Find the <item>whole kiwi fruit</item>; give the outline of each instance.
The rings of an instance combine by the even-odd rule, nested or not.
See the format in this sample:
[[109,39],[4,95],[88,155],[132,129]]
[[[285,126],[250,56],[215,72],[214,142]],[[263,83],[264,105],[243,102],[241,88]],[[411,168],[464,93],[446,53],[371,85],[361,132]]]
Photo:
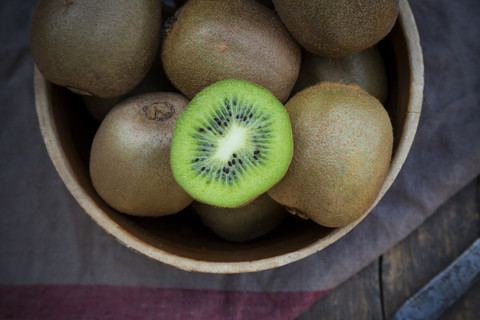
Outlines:
[[373,204],[383,184],[389,169],[392,152],[393,138],[392,127],[389,116],[381,103],[375,98],[356,85],[350,85],[328,82],[323,82],[303,90],[290,99],[286,106],[291,119],[294,139],[294,155],[289,168],[283,179],[269,190],[268,194],[276,201],[286,206],[290,212],[306,217],[321,225],[328,227],[338,227],[346,225],[358,218]]
[[171,82],[187,97],[192,98],[205,87],[218,81],[233,78],[253,82],[271,91],[282,103],[286,101],[297,78],[301,59],[301,51],[276,14],[265,6],[253,0],[190,0],[178,11],[166,29],[161,52],[164,69]]
[[266,194],[263,194],[250,203],[240,208],[226,208],[216,207],[206,204],[194,201],[191,206],[200,217],[203,223],[219,236],[224,239],[235,242],[241,242],[254,239],[266,234],[271,231],[276,227],[288,216],[288,212],[279,204]]
[[176,120],[188,103],[188,99],[178,93],[158,92],[138,95],[125,100],[114,107],[107,115],[100,125],[93,139],[90,157],[90,173],[93,185],[100,196],[113,208],[123,213],[140,216],[159,216],[176,213],[188,206],[193,200],[176,182],[170,169],[170,152],[172,133]]
[[346,56],[336,57],[327,57],[315,55],[309,52],[304,52],[302,59],[301,67],[297,81],[292,92],[292,95],[308,87],[323,81],[336,82],[347,84],[355,84],[359,86],[367,92],[377,98],[382,104],[386,102],[388,91],[388,82],[386,68],[378,46],[374,46]]
[[100,0],[63,0],[39,0],[35,9],[31,27],[30,40],[32,56],[40,72],[52,83],[68,88],[77,94],[92,95],[105,98],[114,98],[125,94],[136,86],[146,74],[156,54],[160,38],[161,18],[161,2],[157,0]]
[[111,98],[102,98],[95,96],[82,95],[81,98],[83,104],[91,116],[97,121],[101,122],[112,108],[120,102],[130,97],[149,92],[172,92],[177,91],[169,81],[163,70],[160,59],[157,56],[146,75],[137,86],[127,93],[119,97]]
[[284,24],[301,46],[315,54],[325,56],[344,56],[365,49],[377,43],[389,33],[396,21],[399,9],[398,0],[364,0],[360,1],[352,0],[273,0],[274,7]]

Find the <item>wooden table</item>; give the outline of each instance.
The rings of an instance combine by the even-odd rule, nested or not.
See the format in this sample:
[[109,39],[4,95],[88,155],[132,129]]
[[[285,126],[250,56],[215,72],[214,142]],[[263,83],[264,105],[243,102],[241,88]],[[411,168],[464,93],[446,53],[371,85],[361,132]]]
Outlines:
[[[302,320],[335,319],[389,319],[401,305],[453,261],[480,236],[480,177],[478,177],[450,199],[422,224],[419,228],[354,276],[317,301],[297,319]],[[480,319],[480,282],[477,282],[450,308],[442,315],[440,319],[469,319],[476,320]]]

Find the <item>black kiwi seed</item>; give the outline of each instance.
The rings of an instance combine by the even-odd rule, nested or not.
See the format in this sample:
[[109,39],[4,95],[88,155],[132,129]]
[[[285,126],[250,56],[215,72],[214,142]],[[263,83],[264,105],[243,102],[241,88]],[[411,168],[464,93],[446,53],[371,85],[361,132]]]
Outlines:
[[[193,135],[197,142],[198,149],[196,157],[193,159],[193,163],[200,163],[194,165],[194,169],[200,174],[201,173],[208,181],[215,180],[224,183],[232,184],[239,180],[239,175],[243,175],[243,169],[247,170],[251,166],[258,166],[264,164],[265,156],[256,156],[261,153],[266,155],[266,143],[269,136],[269,128],[272,123],[268,121],[269,116],[264,114],[261,110],[257,110],[254,105],[244,105],[242,101],[238,102],[237,98],[223,100],[224,104],[219,105],[210,115],[205,117],[203,121],[203,125],[196,130],[203,133],[198,135]],[[231,154],[232,157],[224,162],[217,160],[210,162],[211,157],[215,154],[218,142],[222,135],[228,135],[232,127],[236,126],[242,126],[253,129],[252,134],[249,139],[252,144],[250,151],[242,150]]]

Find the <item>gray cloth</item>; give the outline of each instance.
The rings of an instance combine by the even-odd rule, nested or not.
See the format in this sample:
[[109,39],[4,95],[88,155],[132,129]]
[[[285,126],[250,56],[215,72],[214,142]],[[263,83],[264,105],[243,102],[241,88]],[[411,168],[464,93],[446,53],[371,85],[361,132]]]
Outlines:
[[101,229],[85,214],[66,189],[49,159],[41,137],[35,112],[33,89],[33,64],[29,49],[29,27],[35,1],[2,1],[0,5],[0,148],[1,152],[0,163],[0,285],[31,284],[105,284],[202,289],[265,291],[317,291],[334,287],[355,273],[414,230],[446,200],[480,173],[480,72],[478,60],[480,56],[480,30],[479,26],[480,4],[478,0],[449,1],[445,0],[417,0],[410,3],[417,22],[424,54],[425,70],[425,85],[423,109],[417,134],[411,151],[396,181],[383,199],[368,217],[350,233],[326,249],[300,261],[273,270],[237,275],[215,275],[185,272],[149,259],[126,248]]

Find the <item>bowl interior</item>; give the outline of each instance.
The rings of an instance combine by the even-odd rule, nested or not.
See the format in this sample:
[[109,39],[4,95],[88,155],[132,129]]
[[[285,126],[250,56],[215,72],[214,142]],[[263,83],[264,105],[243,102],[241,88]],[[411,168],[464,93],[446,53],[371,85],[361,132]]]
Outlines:
[[[291,216],[272,232],[254,240],[242,243],[233,243],[219,238],[203,225],[190,207],[178,214],[159,218],[145,218],[129,216],[118,212],[107,205],[94,190],[88,172],[90,146],[99,123],[90,116],[79,97],[65,89],[49,83],[35,69],[35,87],[37,103],[37,111],[43,136],[51,158],[67,187],[87,213],[104,229],[126,245],[152,258],[185,270],[226,273],[257,271],[282,265],[300,259],[321,249],[335,241],[354,227],[368,212],[354,223],[342,228],[325,228],[308,221]],[[408,131],[412,138],[419,118],[408,117],[412,110],[411,92],[412,65],[407,33],[405,31],[405,21],[399,19],[391,32],[379,45],[387,68],[389,83],[389,97],[385,106],[391,118],[394,129],[394,148],[392,164],[387,180],[377,201],[381,198],[395,178],[408,152],[411,140],[404,141]],[[400,12],[401,16],[412,12]]]
[[[104,202],[93,188],[88,170],[90,146],[99,123],[93,119],[83,106],[78,96],[62,88],[47,82],[46,87],[50,103],[52,119],[57,132],[56,137],[63,154],[70,170],[74,173],[75,178],[72,182],[84,192],[78,200],[82,206],[87,202],[94,203],[95,218],[97,214],[103,215],[106,221],[122,229],[136,241],[142,242],[166,252],[192,259],[214,262],[233,262],[258,260],[298,250],[321,238],[325,237],[334,229],[324,228],[308,221],[291,216],[275,230],[267,235],[254,240],[241,243],[234,243],[221,239],[203,225],[190,206],[178,214],[155,218],[137,217],[123,214],[113,209]],[[92,208],[85,208],[90,216]]]

